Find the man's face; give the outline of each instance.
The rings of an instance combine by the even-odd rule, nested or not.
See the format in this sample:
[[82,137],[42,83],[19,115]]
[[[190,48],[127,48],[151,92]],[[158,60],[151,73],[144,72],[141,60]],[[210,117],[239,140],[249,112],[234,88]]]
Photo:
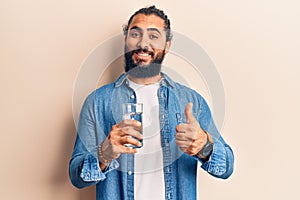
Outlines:
[[[155,15],[151,15],[137,14],[132,20],[128,28],[128,32],[125,38],[125,51],[126,67],[126,71],[130,73],[129,70],[139,70],[139,74],[132,74],[136,76],[146,77],[150,77],[159,74],[161,65],[165,55],[168,51],[170,45],[170,41],[166,42],[166,32],[164,28],[165,24],[163,19]],[[145,74],[141,74],[142,71]]]

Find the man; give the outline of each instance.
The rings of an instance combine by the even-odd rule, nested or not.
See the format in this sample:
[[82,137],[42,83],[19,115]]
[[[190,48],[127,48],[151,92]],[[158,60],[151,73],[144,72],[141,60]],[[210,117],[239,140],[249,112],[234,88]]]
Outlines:
[[[185,199],[189,200],[196,199],[196,186],[197,166],[200,162],[202,168],[214,177],[226,179],[232,174],[234,161],[233,152],[220,135],[214,124],[210,111],[204,99],[196,92],[175,82],[165,74],[161,72],[161,64],[171,44],[171,38],[170,21],[163,11],[151,6],[140,10],[133,14],[124,28],[125,42],[125,73],[115,82],[101,87],[88,96],[81,111],[78,127],[78,133],[69,169],[71,181],[76,187],[81,188],[96,184],[97,200],[104,199],[112,200],[121,199],[153,199],[157,200],[164,199]],[[122,119],[121,107],[123,103],[144,103],[143,122],[141,123],[135,120]],[[130,144],[141,148],[131,148],[123,144]],[[143,145],[138,141],[143,139]]]

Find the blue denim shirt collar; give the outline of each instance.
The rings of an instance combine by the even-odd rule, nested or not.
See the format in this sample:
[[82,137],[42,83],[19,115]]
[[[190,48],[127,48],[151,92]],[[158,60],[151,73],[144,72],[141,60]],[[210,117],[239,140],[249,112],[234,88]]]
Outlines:
[[[167,75],[165,73],[161,72],[162,76],[161,82],[161,86],[164,86],[174,88],[175,84],[173,80]],[[127,75],[126,73],[123,73],[116,81],[114,86],[116,87],[120,87],[123,84],[128,84],[128,80]]]

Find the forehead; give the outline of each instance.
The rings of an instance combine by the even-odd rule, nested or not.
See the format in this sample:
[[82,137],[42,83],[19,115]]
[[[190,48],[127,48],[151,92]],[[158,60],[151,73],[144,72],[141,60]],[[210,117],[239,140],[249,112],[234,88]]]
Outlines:
[[155,27],[161,29],[165,28],[165,23],[163,19],[153,14],[150,15],[138,14],[135,16],[134,16],[129,26],[129,30],[132,27],[137,27],[144,28]]

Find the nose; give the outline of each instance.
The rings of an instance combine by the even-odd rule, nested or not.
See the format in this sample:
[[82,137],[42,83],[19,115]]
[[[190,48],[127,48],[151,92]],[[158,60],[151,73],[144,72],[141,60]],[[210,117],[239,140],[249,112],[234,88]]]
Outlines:
[[142,38],[141,36],[141,40],[139,41],[138,46],[139,48],[149,50],[150,42],[148,37],[145,33]]

